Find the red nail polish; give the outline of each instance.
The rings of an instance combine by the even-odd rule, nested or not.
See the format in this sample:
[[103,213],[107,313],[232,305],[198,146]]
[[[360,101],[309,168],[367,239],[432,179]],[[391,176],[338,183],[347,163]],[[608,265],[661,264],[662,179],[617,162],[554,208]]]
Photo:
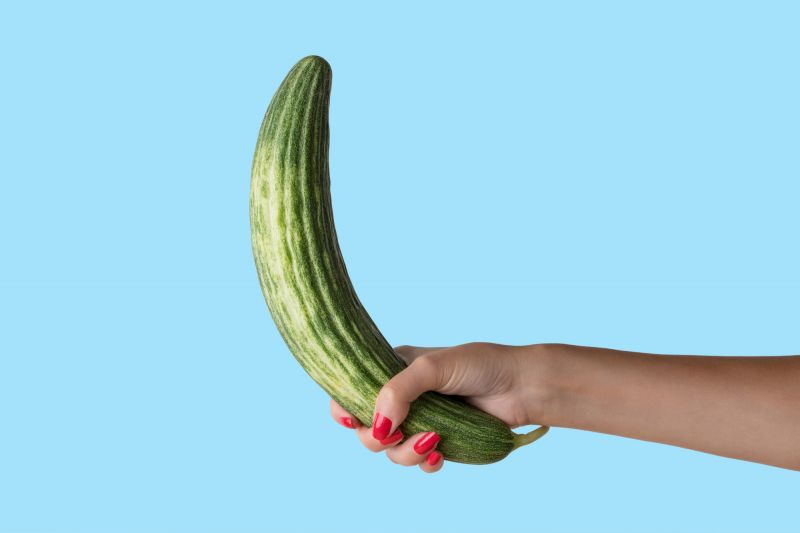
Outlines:
[[435,466],[442,458],[442,454],[437,451],[434,451],[430,453],[426,459],[427,464],[431,466]]
[[393,434],[379,441],[383,445],[388,445],[397,442],[403,438],[403,434],[400,430],[396,430]]
[[385,417],[377,412],[373,421],[372,430],[372,434],[373,438],[380,441],[386,438],[389,434],[392,426],[392,422],[389,418]]
[[427,432],[422,437],[417,440],[413,447],[414,451],[418,454],[422,455],[432,450],[439,441],[440,437],[434,432]]
[[348,428],[353,429],[356,427],[354,422],[352,418],[348,417],[342,417],[339,419],[341,424]]

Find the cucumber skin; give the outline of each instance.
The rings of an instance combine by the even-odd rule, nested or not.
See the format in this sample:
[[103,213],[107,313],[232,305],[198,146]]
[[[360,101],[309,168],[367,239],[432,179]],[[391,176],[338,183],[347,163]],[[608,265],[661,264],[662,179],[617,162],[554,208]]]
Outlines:
[[[253,253],[261,287],[273,319],[289,349],[306,372],[336,401],[365,424],[370,424],[375,400],[381,386],[406,366],[382,335],[360,302],[350,282],[337,240],[331,205],[328,157],[329,138],[328,113],[332,73],[328,62],[317,56],[309,56],[298,62],[287,75],[272,99],[259,132],[252,168],[250,215]],[[499,461],[520,445],[522,436],[514,433],[500,420],[456,398],[429,391],[414,402],[407,418],[400,428],[406,436],[425,431],[434,431],[442,437],[438,448],[448,460],[472,464],[485,464]]]

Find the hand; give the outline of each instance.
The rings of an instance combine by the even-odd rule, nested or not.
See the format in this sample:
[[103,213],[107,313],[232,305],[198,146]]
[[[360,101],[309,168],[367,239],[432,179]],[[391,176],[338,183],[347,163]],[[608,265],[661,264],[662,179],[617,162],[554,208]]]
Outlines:
[[386,450],[390,460],[403,465],[419,465],[426,473],[440,470],[444,458],[435,450],[439,436],[430,432],[404,437],[397,429],[407,415],[411,403],[423,392],[432,391],[461,396],[469,403],[501,419],[511,427],[530,424],[580,429],[663,443],[725,456],[800,470],[800,425],[797,414],[800,410],[800,356],[714,356],[664,355],[550,343],[518,347],[487,343],[472,343],[449,348],[420,348],[401,346],[395,351],[410,365],[385,384],[377,398],[372,428],[367,428],[333,401],[330,410],[337,421],[355,429],[362,443],[372,451]]
[[519,347],[488,343],[471,343],[447,348],[426,348],[407,346],[396,347],[395,351],[409,366],[384,385],[376,399],[375,416],[372,427],[368,428],[331,399],[331,413],[335,420],[344,426],[355,429],[361,442],[373,452],[386,451],[389,459],[398,464],[408,466],[419,465],[424,472],[432,473],[441,469],[445,458],[435,450],[439,437],[431,432],[404,437],[398,429],[407,415],[411,403],[425,391],[437,391],[444,394],[461,396],[467,402],[500,419],[512,427],[534,423],[540,418],[540,393],[534,385],[536,372],[534,365],[536,358],[531,356],[535,346]]

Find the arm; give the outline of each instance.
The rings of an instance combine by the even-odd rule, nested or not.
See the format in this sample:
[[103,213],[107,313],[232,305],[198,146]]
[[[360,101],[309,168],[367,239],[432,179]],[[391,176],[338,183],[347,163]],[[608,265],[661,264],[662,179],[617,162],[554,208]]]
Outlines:
[[546,402],[540,415],[544,424],[588,430],[674,445],[729,457],[800,470],[800,357],[721,357],[648,354],[568,345],[552,344],[539,349],[527,347],[533,373],[536,366],[546,369],[539,375],[547,380],[541,387],[547,391]]
[[[403,465],[419,465],[428,473],[442,468],[441,457],[429,464],[437,438],[426,434],[403,436],[396,433],[412,401],[428,389],[461,396],[469,402],[504,421],[512,427],[531,424],[575,428],[684,447],[719,455],[800,470],[800,356],[731,357],[660,355],[560,344],[539,344],[518,347],[487,343],[471,343],[448,348],[420,348],[404,346],[395,350],[410,365],[390,380],[378,395],[372,428],[365,426],[332,401],[331,412],[338,421],[355,428],[363,445],[374,451],[386,450],[390,460]],[[419,445],[434,440],[433,447]]]

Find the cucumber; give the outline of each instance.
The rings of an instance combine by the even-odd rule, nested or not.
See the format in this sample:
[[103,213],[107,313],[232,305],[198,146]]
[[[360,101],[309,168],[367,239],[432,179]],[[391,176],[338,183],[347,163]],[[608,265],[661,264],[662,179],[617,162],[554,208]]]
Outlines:
[[[329,63],[317,56],[309,56],[299,61],[290,71],[273,97],[262,123],[256,144],[251,177],[250,212],[252,247],[261,288],[274,322],[292,354],[309,375],[337,402],[364,423],[371,421],[376,396],[383,384],[406,366],[385,339],[360,302],[351,284],[337,240],[331,204],[328,157],[329,141],[328,113],[332,75]],[[543,427],[525,435],[516,434],[502,421],[456,398],[429,392],[414,402],[407,418],[400,427],[405,435],[434,430],[441,438],[438,448],[448,460],[473,464],[485,464],[500,460],[516,448],[539,439],[549,428]]]

